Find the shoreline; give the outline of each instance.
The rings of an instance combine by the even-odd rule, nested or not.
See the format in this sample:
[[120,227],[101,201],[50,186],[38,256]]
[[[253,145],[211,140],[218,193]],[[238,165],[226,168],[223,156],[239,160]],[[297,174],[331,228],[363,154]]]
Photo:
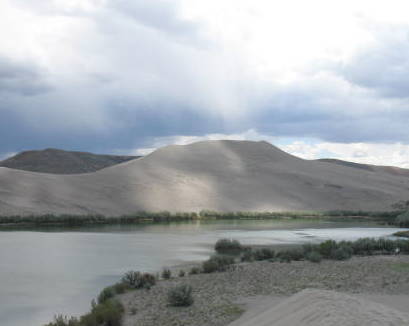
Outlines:
[[[247,263],[239,263],[233,270],[208,274],[187,275],[183,277],[174,277],[169,280],[162,280],[149,290],[134,290],[118,296],[125,308],[122,326],[132,326],[136,324],[143,326],[151,326],[161,324],[168,325],[171,320],[174,325],[197,326],[227,326],[231,322],[239,318],[246,310],[245,302],[258,296],[286,298],[307,288],[321,289],[366,296],[371,295],[399,295],[404,296],[405,300],[409,300],[409,286],[407,279],[409,272],[409,256],[378,255],[374,256],[353,257],[347,261],[325,260],[318,264],[306,261],[295,261],[288,263],[262,261]],[[195,302],[191,307],[181,308],[169,307],[166,302],[166,294],[168,289],[179,284],[188,284],[193,287]]]
[[197,212],[176,213],[164,212],[152,213],[142,212],[131,215],[119,216],[115,217],[100,215],[38,215],[16,216],[0,216],[0,229],[14,228],[58,227],[71,227],[92,226],[144,224],[161,223],[171,223],[222,220],[294,220],[298,219],[303,220],[346,221],[367,221],[376,222],[381,224],[396,225],[395,219],[402,212],[398,211],[379,212],[343,211],[321,212],[292,212],[243,212],[209,213]]

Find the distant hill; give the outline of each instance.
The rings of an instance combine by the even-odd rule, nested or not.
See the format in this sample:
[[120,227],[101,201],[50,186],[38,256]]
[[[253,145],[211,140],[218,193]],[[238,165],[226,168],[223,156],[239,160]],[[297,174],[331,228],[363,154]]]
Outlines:
[[42,174],[0,167],[0,215],[33,214],[101,214],[109,216],[115,216],[143,211],[156,212],[166,210],[174,212],[190,212],[205,209],[220,211],[286,211],[367,210],[378,211],[392,209],[392,204],[409,198],[409,179],[384,168],[363,169],[345,165],[313,160],[306,160],[293,156],[266,142],[234,141],[205,141],[183,146],[175,145],[163,147],[142,158],[115,165],[92,173],[71,175]]
[[319,159],[316,161],[326,162],[354,168],[375,172],[381,172],[388,173],[393,175],[405,177],[409,177],[409,169],[400,168],[391,166],[381,166],[366,164],[357,163],[345,161],[337,159]]
[[19,153],[14,156],[0,162],[0,167],[7,167],[13,169],[35,172],[58,174],[76,174],[94,172],[98,170],[137,158],[139,156],[128,156],[102,155],[85,152],[70,151],[48,148],[50,149],[40,150],[26,151]]

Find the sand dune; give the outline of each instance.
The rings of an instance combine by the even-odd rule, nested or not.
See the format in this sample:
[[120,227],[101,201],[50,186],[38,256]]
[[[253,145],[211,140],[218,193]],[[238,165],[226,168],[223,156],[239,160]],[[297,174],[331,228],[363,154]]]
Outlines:
[[356,296],[349,295],[332,291],[307,289],[281,301],[277,305],[277,300],[267,301],[263,298],[261,304],[262,308],[258,310],[256,304],[252,309],[257,311],[253,312],[251,309],[247,312],[239,319],[229,325],[230,326],[300,326],[387,326],[391,325],[396,326],[409,325],[409,314],[403,312],[387,306]]
[[409,178],[404,178],[380,171],[376,172],[324,162],[303,160],[288,154],[266,142],[232,141],[206,141],[184,146],[173,145],[162,148],[143,158],[126,162],[92,173],[77,175],[57,175],[36,173],[4,168],[0,168],[0,215],[15,214],[71,213],[80,214],[97,213],[107,215],[115,215],[131,213],[142,210],[198,211],[202,209],[208,209],[224,211],[239,210],[319,210],[342,209],[387,210],[396,201],[409,199]]

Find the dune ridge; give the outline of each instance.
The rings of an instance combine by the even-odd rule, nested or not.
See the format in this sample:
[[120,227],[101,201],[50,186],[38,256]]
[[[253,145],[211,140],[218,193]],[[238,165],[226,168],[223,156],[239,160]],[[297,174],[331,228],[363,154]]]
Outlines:
[[238,141],[205,141],[187,145],[174,145],[163,147],[142,158],[125,162],[91,173],[70,175],[43,174],[0,167],[0,215],[33,214],[99,214],[110,216],[133,213],[141,210],[152,211],[166,210],[187,212],[208,209],[220,211],[274,211],[352,209],[357,210],[391,210],[391,205],[401,200],[407,200],[409,196],[409,178],[404,178],[381,171],[376,172],[325,162],[304,160],[291,155],[266,142]]

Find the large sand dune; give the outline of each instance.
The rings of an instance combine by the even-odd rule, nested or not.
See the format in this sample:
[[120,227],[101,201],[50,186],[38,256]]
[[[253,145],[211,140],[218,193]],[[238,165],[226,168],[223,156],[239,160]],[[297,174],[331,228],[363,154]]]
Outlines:
[[143,158],[127,162],[92,173],[77,175],[55,175],[22,171],[6,168],[0,168],[0,215],[17,214],[32,214],[55,213],[120,215],[143,210],[197,211],[203,209],[221,210],[255,210],[259,211],[298,210],[360,209],[367,210],[387,210],[396,201],[409,199],[409,178],[395,175],[381,171],[371,171],[325,162],[303,160],[288,154],[266,142],[232,141],[206,141],[184,146],[173,145],[162,148]]
[[306,289],[284,300],[277,304],[277,300],[271,301],[271,305],[268,305],[269,301],[264,299],[264,301],[259,303],[262,308],[253,307],[254,313],[250,310],[239,319],[228,326],[232,326],[313,326],[390,326],[388,325],[398,326],[409,325],[409,314],[381,304],[359,297],[333,291]]

